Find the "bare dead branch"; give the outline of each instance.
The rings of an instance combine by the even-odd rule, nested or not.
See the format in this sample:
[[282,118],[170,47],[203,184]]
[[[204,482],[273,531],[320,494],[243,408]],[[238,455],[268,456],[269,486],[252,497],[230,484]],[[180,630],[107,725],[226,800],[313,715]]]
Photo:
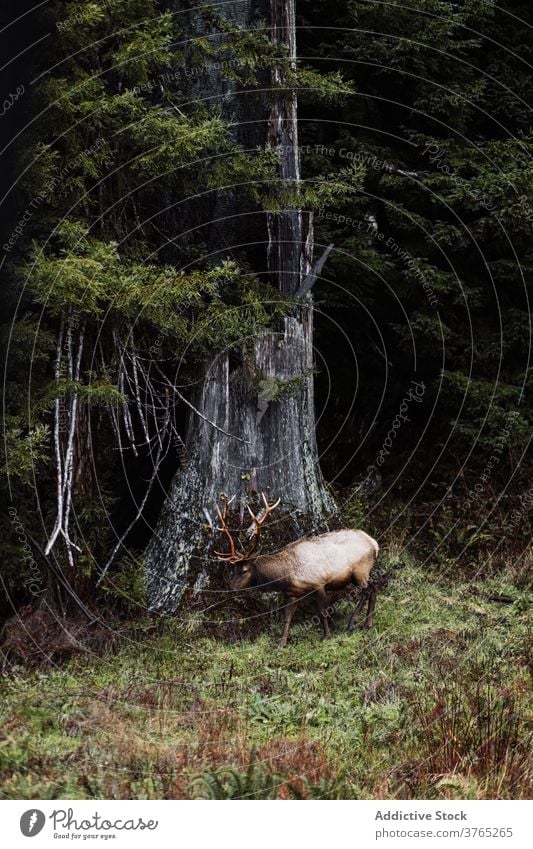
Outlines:
[[320,275],[325,264],[335,244],[329,244],[321,256],[313,265],[310,271],[302,282],[296,293],[296,297],[301,298],[305,297],[311,289]]

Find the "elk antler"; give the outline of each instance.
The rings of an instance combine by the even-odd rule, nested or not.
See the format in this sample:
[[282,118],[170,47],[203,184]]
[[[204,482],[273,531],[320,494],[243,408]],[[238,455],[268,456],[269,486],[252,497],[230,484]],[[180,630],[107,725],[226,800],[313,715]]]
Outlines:
[[263,525],[268,518],[272,510],[276,508],[280,503],[281,499],[279,497],[276,502],[271,505],[270,506],[263,491],[261,494],[264,504],[264,506],[258,515],[254,514],[249,505],[247,508],[253,523],[248,530],[251,533],[259,534]]
[[223,513],[217,505],[217,512],[221,525],[217,530],[223,533],[227,536],[230,546],[230,552],[226,553],[214,551],[214,554],[220,559],[232,563],[236,563],[248,559],[255,550],[257,546],[262,527],[268,518],[270,514],[280,503],[281,499],[279,499],[270,506],[264,493],[261,493],[264,505],[259,514],[255,515],[248,504],[248,510],[252,519],[252,524],[248,530],[252,529],[252,542],[248,549],[244,552],[236,552],[234,540],[226,522],[228,505],[234,500],[234,496],[231,500],[224,499],[224,509]]

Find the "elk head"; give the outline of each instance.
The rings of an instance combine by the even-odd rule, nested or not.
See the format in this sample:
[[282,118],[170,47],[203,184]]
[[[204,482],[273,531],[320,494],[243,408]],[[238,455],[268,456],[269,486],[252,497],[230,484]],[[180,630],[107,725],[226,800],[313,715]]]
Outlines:
[[281,499],[270,505],[264,493],[260,493],[264,505],[256,515],[249,506],[247,506],[252,522],[246,533],[250,540],[249,546],[244,551],[236,551],[234,538],[227,524],[228,508],[234,499],[224,498],[224,507],[223,512],[217,504],[217,512],[221,527],[216,528],[219,532],[224,533],[229,543],[229,553],[214,551],[215,555],[222,561],[227,563],[230,567],[229,583],[231,590],[239,590],[244,589],[252,585],[254,576],[254,566],[252,557],[257,548],[262,528],[268,519],[272,510],[278,506]]

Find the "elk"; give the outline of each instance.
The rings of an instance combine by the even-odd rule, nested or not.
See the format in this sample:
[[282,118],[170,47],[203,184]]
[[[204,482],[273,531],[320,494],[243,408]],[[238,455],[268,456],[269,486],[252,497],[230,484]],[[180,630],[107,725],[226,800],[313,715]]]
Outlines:
[[262,528],[280,501],[270,504],[262,492],[263,507],[257,515],[248,507],[252,522],[247,533],[251,540],[248,549],[242,552],[236,552],[234,538],[227,524],[228,507],[232,500],[225,499],[223,512],[216,506],[220,525],[216,530],[224,534],[229,544],[229,552],[214,551],[215,555],[230,566],[229,586],[234,591],[252,588],[265,592],[281,592],[285,598],[285,624],[279,647],[286,646],[291,623],[298,604],[302,598],[315,594],[325,640],[330,637],[327,603],[327,593],[353,585],[363,590],[349,621],[347,630],[350,634],[355,628],[358,616],[368,600],[368,606],[362,628],[372,627],[377,589],[368,579],[378,556],[379,547],[377,542],[362,530],[344,529],[293,542],[275,554],[267,555],[255,555]]

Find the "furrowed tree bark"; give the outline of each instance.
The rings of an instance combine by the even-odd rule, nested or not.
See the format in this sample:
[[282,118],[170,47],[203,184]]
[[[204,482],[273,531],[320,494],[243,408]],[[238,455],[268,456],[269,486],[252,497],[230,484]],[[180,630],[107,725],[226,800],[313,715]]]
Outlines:
[[[178,472],[147,553],[146,576],[150,608],[173,614],[186,595],[194,595],[206,588],[221,568],[208,554],[212,538],[204,518],[206,512],[213,517],[222,492],[243,502],[263,490],[282,500],[282,509],[291,511],[296,534],[322,527],[336,507],[322,479],[317,454],[313,389],[313,308],[310,294],[306,294],[292,314],[284,318],[276,329],[264,331],[254,341],[244,340],[241,352],[220,354],[209,366],[198,397],[193,400],[200,415],[191,412],[187,438],[188,466]],[[313,237],[311,215],[294,206],[280,212],[275,200],[282,190],[297,190],[300,178],[296,93],[284,86],[284,72],[280,70],[272,72],[273,103],[265,116],[266,126],[263,142],[279,150],[279,185],[272,187],[272,210],[262,217],[263,231],[257,238],[266,242],[267,275],[283,294],[295,295],[312,272]],[[270,0],[270,6],[259,11],[270,16],[272,39],[286,47],[293,69],[296,63],[294,0]],[[231,5],[231,21],[247,29],[256,10],[250,1]],[[227,4],[219,9],[227,15]],[[215,421],[220,430],[208,424]]]

